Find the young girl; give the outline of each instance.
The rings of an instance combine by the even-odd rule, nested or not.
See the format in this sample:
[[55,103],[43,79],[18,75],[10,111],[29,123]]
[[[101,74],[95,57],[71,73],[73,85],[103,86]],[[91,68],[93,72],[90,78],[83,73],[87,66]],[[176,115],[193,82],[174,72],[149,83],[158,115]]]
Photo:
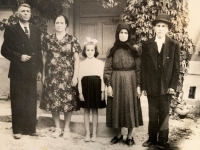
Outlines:
[[97,124],[98,120],[98,108],[104,108],[106,107],[105,100],[105,94],[104,89],[105,91],[105,86],[103,80],[103,72],[104,66],[103,62],[95,58],[99,55],[97,48],[96,43],[97,45],[97,40],[93,39],[87,38],[87,42],[84,43],[84,46],[82,54],[86,59],[80,63],[80,67],[78,80],[79,80],[78,84],[80,104],[83,109],[84,107],[84,120],[86,132],[85,141],[90,141],[90,135],[89,122],[90,122],[89,118],[90,112],[90,108],[92,111],[93,134],[91,140],[92,142],[96,141]]

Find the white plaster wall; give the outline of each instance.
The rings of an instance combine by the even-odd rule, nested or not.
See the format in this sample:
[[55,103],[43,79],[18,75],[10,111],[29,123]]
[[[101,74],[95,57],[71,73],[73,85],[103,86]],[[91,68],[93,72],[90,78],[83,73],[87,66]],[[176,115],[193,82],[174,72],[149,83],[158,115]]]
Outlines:
[[[9,65],[10,64],[8,60],[6,59],[0,54],[0,98],[4,98],[6,96],[4,95],[9,95],[10,88],[9,87],[10,81],[8,77],[8,73]],[[3,9],[5,10],[0,10],[0,20],[4,19],[3,18],[7,19],[11,14],[12,16],[12,11],[9,9]],[[3,42],[3,37],[4,31],[0,31],[0,49],[1,47],[1,46]]]
[[200,0],[188,0],[189,15],[190,21],[188,27],[188,31],[189,35],[193,42],[196,47],[196,52],[197,54],[199,50],[200,52],[200,17],[199,19],[200,15]]

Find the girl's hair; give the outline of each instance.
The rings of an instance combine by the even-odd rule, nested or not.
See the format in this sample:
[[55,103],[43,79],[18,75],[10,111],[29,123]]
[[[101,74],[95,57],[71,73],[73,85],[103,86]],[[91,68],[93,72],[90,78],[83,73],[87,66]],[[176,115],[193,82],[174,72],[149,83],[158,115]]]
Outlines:
[[83,57],[87,58],[86,51],[86,46],[89,45],[94,45],[95,52],[94,57],[96,58],[99,54],[98,50],[97,49],[97,45],[92,42],[88,42],[88,43],[84,45],[83,49],[82,54]]
[[66,25],[67,24],[66,28],[67,27],[69,26],[69,22],[68,18],[64,15],[58,15],[54,20],[54,25],[55,23],[57,18],[59,17],[63,17],[65,21]]

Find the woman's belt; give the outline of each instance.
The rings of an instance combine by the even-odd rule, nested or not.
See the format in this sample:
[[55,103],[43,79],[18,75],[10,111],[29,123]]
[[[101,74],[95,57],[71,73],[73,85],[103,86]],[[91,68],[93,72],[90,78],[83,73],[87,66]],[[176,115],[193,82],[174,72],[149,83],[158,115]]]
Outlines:
[[113,71],[128,71],[135,70],[135,67],[130,67],[132,68],[113,68]]

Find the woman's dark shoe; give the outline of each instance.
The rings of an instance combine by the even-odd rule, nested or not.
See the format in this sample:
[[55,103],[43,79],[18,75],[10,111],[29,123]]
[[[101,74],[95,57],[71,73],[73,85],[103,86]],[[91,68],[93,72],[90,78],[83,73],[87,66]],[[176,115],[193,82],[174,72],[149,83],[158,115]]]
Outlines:
[[123,138],[123,134],[119,139],[116,135],[111,141],[111,144],[115,144],[122,140]]
[[126,141],[126,144],[129,146],[131,146],[135,144],[135,142],[132,136],[132,139],[128,139],[127,137]]

